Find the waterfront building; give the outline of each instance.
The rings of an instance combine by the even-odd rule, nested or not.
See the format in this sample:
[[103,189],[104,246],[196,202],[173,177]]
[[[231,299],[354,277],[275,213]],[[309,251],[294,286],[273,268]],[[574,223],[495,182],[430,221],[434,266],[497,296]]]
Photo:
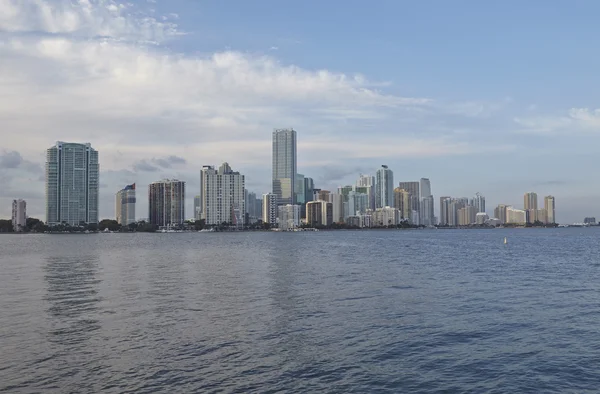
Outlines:
[[458,209],[458,226],[469,226],[476,223],[476,216],[477,212],[475,207],[470,205],[466,205]]
[[243,228],[245,223],[246,202],[245,199],[245,179],[244,175],[232,170],[228,163],[224,162],[217,171],[213,166],[204,166],[202,170],[203,174],[202,197],[202,219],[204,219],[206,225],[220,225],[224,223],[239,228]]
[[440,197],[440,217],[439,222],[440,226],[445,226],[449,225],[450,219],[450,204],[452,200],[453,199],[449,196],[444,196]]
[[525,225],[527,220],[526,213],[526,211],[513,208],[514,207],[506,207],[507,222],[505,223],[510,224]]
[[546,209],[538,209],[536,212],[536,221],[540,222],[544,224],[548,224],[548,215]]
[[276,225],[278,212],[277,207],[277,195],[272,193],[263,194],[262,205],[262,219],[263,223],[267,223],[272,226]]
[[490,218],[489,217],[485,212],[480,212],[476,213],[476,218],[475,223],[478,225],[483,225],[488,223]]
[[148,203],[149,213],[148,217],[149,223],[156,227],[173,227],[180,226],[185,220],[185,182],[174,179],[165,179],[148,184]]
[[595,225],[597,224],[596,219],[595,217],[586,217],[583,222],[584,224]]
[[306,206],[307,215],[306,222],[309,226],[330,226],[333,222],[333,204],[327,201],[319,200],[317,201],[312,201],[307,203]]
[[421,195],[420,206],[420,219],[423,225],[428,226],[435,224],[434,199],[431,190],[431,184],[429,178],[420,178],[420,191]]
[[296,194],[297,158],[296,135],[296,131],[292,129],[274,129],[272,139],[272,192],[278,197],[277,205],[295,204]]
[[412,213],[411,194],[406,190],[399,187],[394,189],[394,205],[396,209],[398,209],[401,220],[406,220],[412,223]]
[[354,191],[350,191],[348,195],[347,207],[347,216],[354,216],[358,214],[364,214],[370,207],[369,197],[367,194]]
[[377,208],[389,207],[394,205],[393,200],[394,197],[393,192],[394,187],[393,176],[393,172],[389,169],[387,165],[382,165],[376,174],[375,206]]
[[94,150],[88,142],[84,144],[63,142],[59,142],[47,150],[45,175],[46,187],[46,221],[48,225],[55,225],[63,223],[73,226],[78,226],[82,224],[98,223],[99,171],[98,151]]
[[246,190],[246,198],[245,205],[247,216],[248,223],[252,224],[255,223],[262,218],[262,199],[257,198],[256,193],[250,192]]
[[414,211],[420,212],[420,181],[407,181],[405,182],[399,182],[399,188],[403,189],[410,193],[411,203],[411,210]]
[[511,206],[504,204],[499,204],[494,210],[494,217],[498,219],[499,219],[500,223],[503,224],[507,223],[507,215],[506,210]]
[[538,209],[538,198],[537,193],[533,192],[528,192],[524,194],[524,210],[526,211],[531,209],[536,210]]
[[133,183],[120,190],[116,194],[116,204],[115,208],[116,214],[116,221],[122,226],[128,226],[128,225],[136,222],[135,214],[136,202],[136,185],[137,184]]
[[333,223],[342,223],[344,218],[344,195],[336,193],[331,193],[329,196],[329,200],[332,204]]
[[278,228],[284,231],[292,231],[299,227],[300,223],[300,206],[288,204],[288,205],[278,207]]
[[387,207],[377,208],[373,214],[375,225],[384,227],[387,226],[396,226],[399,222],[399,213],[397,209],[393,207],[385,206]]
[[26,221],[27,217],[26,210],[26,201],[21,199],[13,200],[12,205],[12,216],[11,214],[13,231],[16,232],[23,232],[26,228]]
[[471,205],[475,207],[477,213],[486,212],[485,197],[480,194],[481,193],[476,193],[474,198],[472,200]]
[[546,210],[547,216],[547,223],[554,224],[556,223],[555,210],[555,199],[553,196],[549,195],[544,198],[544,209]]

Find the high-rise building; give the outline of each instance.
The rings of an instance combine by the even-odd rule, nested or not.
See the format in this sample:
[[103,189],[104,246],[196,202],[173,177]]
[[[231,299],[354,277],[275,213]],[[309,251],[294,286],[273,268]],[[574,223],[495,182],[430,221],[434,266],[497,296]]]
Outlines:
[[135,223],[136,219],[135,217],[136,197],[136,183],[127,186],[116,193],[116,204],[115,208],[116,214],[116,220],[119,224],[123,226],[127,226],[130,224]]
[[390,207],[394,205],[393,198],[394,198],[393,189],[394,189],[393,174],[392,170],[389,169],[387,165],[382,165],[382,167],[377,171],[376,176],[376,180],[375,203],[376,208]]
[[383,227],[390,226],[396,226],[399,222],[399,213],[396,208],[387,206],[388,207],[378,208],[373,213],[375,225]]
[[326,190],[318,190],[316,201],[329,201],[329,197],[331,193],[330,191]]
[[246,199],[245,204],[246,212],[248,216],[249,223],[255,223],[262,218],[262,199],[257,198],[256,193],[246,191]]
[[450,219],[450,205],[452,198],[448,196],[442,196],[444,197],[440,197],[440,217],[439,222],[440,226],[445,226],[449,225]]
[[262,219],[263,223],[266,223],[272,226],[276,225],[278,212],[277,205],[277,196],[272,193],[263,194],[262,207]]
[[300,224],[300,206],[288,204],[289,205],[279,206],[278,209],[278,228],[283,231],[292,231],[297,228]]
[[555,210],[555,199],[554,197],[549,195],[544,198],[544,209],[546,210],[547,218],[547,223],[551,224],[555,224],[556,223]]
[[538,198],[537,193],[533,192],[528,192],[524,194],[524,210],[526,211],[531,209],[536,210],[538,209]]
[[421,195],[420,206],[420,220],[423,225],[427,226],[435,224],[435,218],[434,201],[433,196],[431,190],[431,184],[429,178],[420,178],[420,191]]
[[507,208],[511,207],[510,206],[505,204],[500,204],[495,208],[494,213],[494,217],[498,219],[499,219],[500,223],[503,224],[507,223]]
[[458,210],[458,226],[468,226],[476,223],[476,217],[477,213],[475,207],[471,205],[468,205],[463,207]]
[[175,227],[181,225],[185,219],[185,182],[174,179],[166,179],[151,183],[148,187],[148,195],[149,201],[148,205],[149,211],[149,223],[156,227]]
[[342,223],[344,218],[344,212],[343,208],[344,206],[344,195],[336,193],[331,193],[329,196],[329,200],[332,204],[332,217],[333,223]]
[[347,212],[345,212],[345,217],[354,216],[358,214],[363,214],[370,208],[369,201],[369,196],[364,193],[359,193],[355,191],[350,191],[348,195],[347,204]]
[[406,190],[399,187],[394,189],[394,205],[396,209],[398,209],[401,220],[407,220],[412,223],[412,217],[411,194]]
[[416,181],[409,181],[407,182],[399,182],[399,188],[403,189],[410,193],[411,205],[411,210],[415,210],[420,212],[420,182]]
[[296,192],[297,159],[296,136],[296,131],[292,129],[276,129],[273,131],[272,150],[272,191],[278,198],[278,205],[295,204]]
[[194,220],[200,220],[201,218],[201,205],[202,203],[201,194],[194,196],[194,211],[193,209],[194,216]]
[[296,184],[295,188],[296,198],[296,202],[299,206],[305,203],[305,178],[303,174],[296,174]]
[[474,222],[478,225],[484,225],[489,220],[489,216],[484,212],[480,212],[476,214],[476,222]]
[[485,197],[479,193],[476,193],[474,198],[472,200],[471,205],[475,207],[477,213],[486,212],[485,199]]
[[202,187],[202,217],[205,221],[205,225],[220,225],[224,223],[239,228],[243,228],[245,223],[246,204],[245,195],[245,176],[237,172],[233,171],[229,164],[225,162],[217,170],[212,166],[203,166],[202,171],[203,184]]
[[50,225],[65,223],[73,226],[77,226],[83,223],[98,223],[99,175],[99,169],[98,152],[92,148],[90,144],[59,142],[47,150],[46,165],[46,222]]
[[371,175],[366,175],[360,174],[360,175],[357,181],[355,191],[361,193],[365,193],[368,195],[369,203],[369,209],[375,210],[376,205],[375,201],[375,197],[376,191],[375,193],[376,186],[375,177]]
[[523,225],[527,222],[526,212],[527,211],[523,210],[516,209],[512,207],[507,207],[506,211],[507,219],[507,224],[514,224]]
[[322,201],[311,201],[306,204],[307,216],[306,221],[309,226],[330,226],[333,222],[333,204],[329,202],[320,200]]
[[26,201],[21,199],[13,200],[12,205],[12,226],[14,232],[21,232],[25,230],[26,226],[26,221],[27,217],[26,212]]
[[366,175],[360,174],[356,184],[356,186],[363,187],[369,186],[373,187],[376,185],[375,181],[375,177],[371,175]]
[[314,182],[313,178],[308,177],[304,177],[304,187],[305,197],[304,199],[305,203],[306,203],[313,200],[314,196]]

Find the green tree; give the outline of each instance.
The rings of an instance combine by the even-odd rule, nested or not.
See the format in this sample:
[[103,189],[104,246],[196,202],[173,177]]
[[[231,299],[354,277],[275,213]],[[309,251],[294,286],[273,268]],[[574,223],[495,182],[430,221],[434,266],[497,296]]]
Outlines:
[[98,229],[103,232],[106,228],[110,231],[118,231],[121,229],[121,225],[115,220],[109,219],[102,219],[98,225]]
[[5,232],[3,233],[9,232],[13,232],[13,228],[12,221],[10,220],[0,220],[0,232]]

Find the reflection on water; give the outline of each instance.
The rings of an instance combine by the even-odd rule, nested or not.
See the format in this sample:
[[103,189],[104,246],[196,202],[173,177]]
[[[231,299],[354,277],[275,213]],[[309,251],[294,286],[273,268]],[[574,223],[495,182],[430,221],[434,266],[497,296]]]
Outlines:
[[101,300],[98,288],[101,280],[96,277],[99,260],[97,255],[84,255],[72,257],[48,257],[44,277],[47,284],[47,294],[45,299],[48,303],[48,312],[51,328],[48,340],[65,346],[78,344],[90,338],[100,327],[97,317],[98,305]]

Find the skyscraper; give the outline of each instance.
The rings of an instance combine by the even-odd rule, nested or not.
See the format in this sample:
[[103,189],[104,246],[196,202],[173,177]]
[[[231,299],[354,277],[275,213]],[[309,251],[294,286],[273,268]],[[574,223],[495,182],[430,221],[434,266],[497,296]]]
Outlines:
[[549,195],[544,198],[544,208],[546,211],[547,219],[547,223],[552,224],[556,223],[555,210],[555,199],[554,197]]
[[407,182],[399,182],[399,188],[406,190],[410,194],[411,206],[411,210],[415,211],[420,212],[420,183],[417,181],[409,181]]
[[135,223],[136,189],[136,186],[134,182],[134,184],[128,185],[123,189],[118,191],[116,194],[116,205],[115,209],[116,215],[116,220],[119,224],[123,226],[127,226],[132,223]]
[[308,225],[313,226],[330,226],[333,222],[333,204],[329,202],[320,200],[318,201],[312,201],[307,203],[307,216],[306,221]]
[[479,193],[476,193],[476,194],[472,201],[471,205],[475,207],[476,211],[476,213],[486,212],[485,199],[485,197]]
[[375,203],[376,208],[388,207],[392,207],[394,204],[393,200],[394,196],[393,191],[394,187],[393,176],[393,172],[389,169],[387,165],[382,165],[382,167],[377,171],[376,176],[376,180]]
[[420,209],[420,217],[421,223],[427,226],[435,224],[434,215],[435,217],[434,208],[434,200],[432,195],[431,188],[430,180],[427,178],[420,178],[420,190],[421,194]]
[[528,192],[524,194],[524,210],[528,210],[532,209],[537,210],[538,208],[538,198],[537,193],[533,192]]
[[151,183],[148,187],[149,211],[149,223],[156,227],[168,227],[181,225],[185,219],[185,182],[174,179],[172,180],[167,179]]
[[273,131],[272,144],[272,191],[277,196],[279,205],[295,204],[296,190],[297,160],[296,135],[296,131],[292,129],[276,129]]
[[411,221],[412,214],[411,199],[411,194],[406,190],[399,187],[394,189],[394,198],[395,208],[398,209],[399,213],[401,219]]
[[14,232],[22,232],[26,227],[26,221],[27,217],[26,212],[26,202],[21,199],[13,200],[12,207],[12,224]]
[[46,167],[46,222],[50,225],[65,223],[75,226],[85,223],[98,223],[99,173],[98,152],[92,148],[90,144],[68,143],[59,141],[52,147],[47,150]]
[[361,193],[365,193],[368,195],[369,209],[375,210],[376,206],[375,199],[375,190],[376,186],[375,177],[371,175],[366,175],[360,174],[356,184],[356,188],[354,190]]
[[246,200],[245,191],[245,177],[238,172],[234,172],[228,163],[224,162],[217,171],[213,166],[204,166],[202,170],[202,177],[203,181],[202,190],[202,217],[205,221],[205,225],[220,225],[224,223],[240,228],[244,228],[246,211],[245,204]]
[[439,222],[440,226],[445,226],[449,225],[450,219],[450,204],[452,200],[452,198],[448,196],[442,196],[444,197],[440,197],[440,203]]
[[510,206],[505,204],[500,204],[495,208],[494,213],[495,218],[499,219],[500,223],[503,224],[507,223],[507,208],[510,208]]

